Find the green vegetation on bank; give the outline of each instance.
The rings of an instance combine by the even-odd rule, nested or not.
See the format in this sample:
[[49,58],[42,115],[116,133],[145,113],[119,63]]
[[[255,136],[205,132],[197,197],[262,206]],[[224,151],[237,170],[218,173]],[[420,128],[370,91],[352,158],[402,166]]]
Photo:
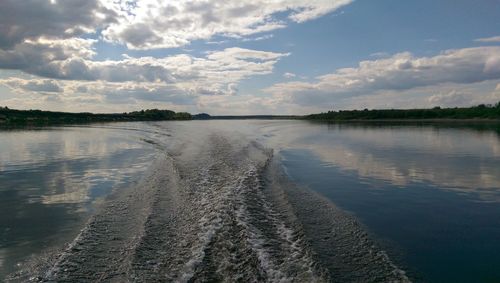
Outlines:
[[366,109],[362,110],[351,110],[329,111],[325,113],[315,114],[304,116],[305,119],[314,120],[349,121],[347,120],[411,120],[434,119],[500,119],[500,101],[496,105],[488,105],[482,104],[474,107],[458,108],[443,108],[437,107],[430,109],[393,109],[371,110]]
[[302,116],[276,115],[213,116],[203,113],[194,115],[184,112],[176,112],[169,110],[150,109],[126,113],[96,114],[86,112],[80,113],[57,112],[36,110],[20,110],[10,109],[6,107],[0,107],[0,126],[6,126],[31,125],[38,126],[60,124],[91,123],[97,122],[134,121],[190,120],[235,119],[297,119],[333,121],[400,120],[442,120],[465,119],[471,120],[488,119],[500,120],[500,102],[494,105],[488,105],[482,104],[474,107],[454,108],[443,108],[437,107],[430,109],[410,109],[350,110],[329,111],[325,113],[313,114]]
[[183,112],[176,112],[169,110],[150,109],[126,113],[100,114],[86,113],[78,113],[58,112],[35,110],[16,110],[5,107],[0,107],[0,125],[41,125],[62,124],[83,123],[102,122],[125,121],[150,121],[173,120],[188,120],[192,119],[191,114]]

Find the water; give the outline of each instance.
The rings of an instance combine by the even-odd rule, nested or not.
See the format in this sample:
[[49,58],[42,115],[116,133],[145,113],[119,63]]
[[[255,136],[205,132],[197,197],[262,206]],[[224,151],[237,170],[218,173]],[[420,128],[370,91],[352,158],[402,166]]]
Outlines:
[[[144,171],[152,158],[153,151],[150,145],[140,140],[141,136],[132,130],[119,130],[96,127],[64,127],[48,129],[0,131],[0,280],[21,266],[23,261],[72,239],[105,196],[113,190],[127,186]],[[127,123],[120,126],[126,127]]]
[[475,129],[440,128],[431,126],[388,126],[384,127],[365,125],[315,125],[297,135],[293,135],[291,145],[282,149],[283,163],[292,179],[320,193],[360,219],[375,237],[382,241],[391,256],[399,262],[415,281],[446,282],[497,282],[500,278],[500,181],[500,138],[497,131],[479,131]]
[[67,127],[33,131],[0,131],[0,279],[8,274],[19,280],[30,278],[50,280],[181,281],[197,280],[264,281],[312,281],[371,282],[395,280],[405,281],[408,275],[412,281],[441,282],[494,282],[500,280],[500,196],[500,141],[497,125],[461,127],[439,124],[429,125],[323,124],[300,121],[185,121],[149,123],[120,123],[89,127]]

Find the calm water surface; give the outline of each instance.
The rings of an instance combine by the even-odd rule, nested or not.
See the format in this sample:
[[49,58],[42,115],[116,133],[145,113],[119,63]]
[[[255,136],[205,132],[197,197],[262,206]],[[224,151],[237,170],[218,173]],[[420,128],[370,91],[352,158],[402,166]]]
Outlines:
[[113,190],[128,186],[145,170],[151,159],[153,151],[150,145],[142,141],[140,132],[133,130],[135,125],[119,124],[129,130],[94,127],[62,127],[49,129],[0,131],[0,280],[20,266],[22,262],[46,250],[72,240],[102,199]]
[[474,129],[425,126],[390,126],[344,125],[303,125],[286,128],[279,139],[283,163],[289,175],[293,180],[318,192],[342,208],[357,216],[372,234],[379,239],[391,255],[409,274],[416,281],[445,282],[500,282],[500,137],[497,131],[479,131]]
[[[319,124],[297,121],[190,121],[186,122],[164,122],[163,125],[177,125],[186,130],[201,131],[207,127],[239,132],[273,150],[290,178],[303,187],[315,191],[358,218],[374,238],[378,239],[393,260],[410,274],[412,280],[431,282],[500,282],[500,137],[497,130],[429,125]],[[16,131],[0,132],[0,278],[15,269],[18,263],[48,248],[70,240],[102,199],[114,189],[128,187],[147,170],[155,151],[147,141],[158,134],[170,139],[170,133],[159,132],[153,124],[132,123],[101,127],[72,127],[30,131]]]

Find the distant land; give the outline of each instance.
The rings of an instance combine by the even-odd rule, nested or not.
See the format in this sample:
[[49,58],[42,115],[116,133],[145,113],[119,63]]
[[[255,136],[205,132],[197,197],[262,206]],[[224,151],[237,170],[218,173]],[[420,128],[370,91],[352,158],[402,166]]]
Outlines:
[[206,113],[203,113],[199,114],[193,115],[193,119],[196,120],[230,120],[251,119],[304,119],[305,116],[293,115],[215,115],[213,116]]
[[307,115],[303,118],[313,120],[344,121],[355,120],[435,120],[444,119],[448,120],[453,119],[500,119],[500,101],[494,105],[490,104],[481,104],[473,107],[451,108],[444,108],[436,107],[429,109],[392,109],[370,110],[366,109],[362,110],[349,110],[331,111],[324,113]]
[[165,110],[151,109],[125,113],[101,114],[97,114],[85,112],[80,113],[58,112],[35,110],[20,110],[10,109],[7,107],[0,107],[0,124],[7,125],[33,125],[35,126],[61,124],[73,124],[84,123],[126,121],[150,121],[173,120],[191,120],[193,115],[183,112],[176,112],[169,110]]
[[17,110],[6,107],[0,107],[0,125],[31,125],[38,126],[60,124],[70,124],[103,122],[146,121],[183,120],[225,120],[248,119],[296,119],[326,121],[366,121],[389,120],[500,120],[500,101],[494,105],[490,104],[483,104],[471,107],[453,108],[444,108],[436,107],[428,109],[399,109],[349,110],[329,111],[324,113],[305,115],[301,116],[297,115],[217,115],[213,116],[206,113],[202,113],[194,115],[186,112],[176,112],[169,110],[150,109],[125,113],[97,114],[86,112],[79,113],[44,111],[40,110]]
[[198,120],[220,119],[224,120],[243,119],[296,119],[313,120],[336,121],[392,120],[468,120],[473,119],[477,120],[482,119],[496,120],[500,119],[500,101],[494,105],[490,104],[481,104],[473,107],[451,108],[445,108],[437,107],[426,109],[397,109],[349,110],[329,111],[325,113],[302,115],[218,115],[212,116],[206,113],[197,114],[192,116],[193,119]]

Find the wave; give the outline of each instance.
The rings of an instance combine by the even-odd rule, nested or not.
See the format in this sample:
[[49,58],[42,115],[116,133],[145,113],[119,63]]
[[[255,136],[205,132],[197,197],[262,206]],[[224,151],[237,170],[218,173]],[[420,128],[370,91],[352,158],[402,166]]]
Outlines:
[[406,277],[372,241],[354,219],[320,197],[291,183],[281,169],[272,151],[253,141],[221,132],[200,135],[197,140],[178,138],[174,146],[157,137],[148,138],[152,144],[158,145],[158,156],[139,185],[125,192],[118,192],[110,196],[104,206],[92,217],[76,239],[62,251],[49,257],[30,272],[20,273],[16,278],[37,281],[190,282],[220,281],[225,282],[320,282],[338,281],[345,282],[408,281]]

